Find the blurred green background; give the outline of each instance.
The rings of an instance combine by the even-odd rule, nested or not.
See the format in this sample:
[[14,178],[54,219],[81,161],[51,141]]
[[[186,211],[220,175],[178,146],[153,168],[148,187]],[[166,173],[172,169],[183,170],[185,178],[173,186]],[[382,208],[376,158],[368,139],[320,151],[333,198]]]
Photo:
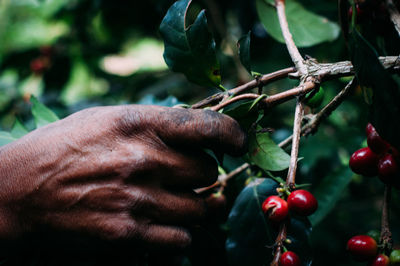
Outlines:
[[[203,88],[189,83],[183,75],[169,71],[162,58],[163,44],[157,29],[168,8],[174,1],[168,0],[127,1],[118,0],[0,0],[0,129],[9,130],[17,118],[23,121],[29,129],[33,128],[29,99],[33,94],[61,117],[91,106],[125,104],[134,103],[172,105],[179,103],[193,103],[217,91],[212,88]],[[365,145],[364,129],[367,122],[367,108],[360,90],[356,90],[323,124],[316,135],[303,139],[300,151],[299,183],[312,183],[311,191],[315,191],[325,182],[331,186],[337,186],[327,216],[314,227],[311,238],[315,256],[314,265],[357,265],[345,252],[346,241],[352,236],[380,229],[380,211],[382,202],[383,186],[377,178],[366,178],[355,175],[348,169],[348,160],[352,152]],[[268,73],[292,65],[285,47],[270,37],[257,18],[254,1],[235,0],[227,1],[199,0],[192,3],[192,10],[207,9],[210,28],[220,49],[218,54],[221,64],[223,85],[227,88],[232,88],[251,79],[237,63],[232,43],[250,30],[252,34],[251,52],[253,69],[261,73]],[[294,103],[288,102],[273,109],[267,116],[269,127],[275,129],[273,136],[277,142],[288,136],[292,127]],[[337,40],[300,50],[322,62],[333,62],[348,59],[347,49],[341,35]],[[337,0],[301,0],[302,5],[313,11],[337,22]],[[394,190],[391,221],[395,243],[400,246],[400,195]],[[325,104],[346,84],[347,78],[324,83],[325,95]],[[295,86],[296,81],[287,79],[267,86],[265,92],[270,95]],[[225,168],[233,168],[233,164]]]

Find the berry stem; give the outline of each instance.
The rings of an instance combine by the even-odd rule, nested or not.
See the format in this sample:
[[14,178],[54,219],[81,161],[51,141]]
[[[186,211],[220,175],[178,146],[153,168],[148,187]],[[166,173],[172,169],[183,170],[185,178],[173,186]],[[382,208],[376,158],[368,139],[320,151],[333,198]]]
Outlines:
[[390,208],[391,192],[391,186],[389,185],[385,185],[384,196],[383,204],[382,208],[381,229],[380,241],[379,241],[382,248],[381,248],[383,252],[387,252],[389,253],[392,248],[393,243],[392,236],[389,225],[389,212]]
[[274,257],[270,265],[271,266],[279,266],[279,261],[282,254],[283,246],[283,244],[286,238],[287,232],[287,225],[285,220],[280,226],[280,230],[278,235],[275,241],[275,246]]

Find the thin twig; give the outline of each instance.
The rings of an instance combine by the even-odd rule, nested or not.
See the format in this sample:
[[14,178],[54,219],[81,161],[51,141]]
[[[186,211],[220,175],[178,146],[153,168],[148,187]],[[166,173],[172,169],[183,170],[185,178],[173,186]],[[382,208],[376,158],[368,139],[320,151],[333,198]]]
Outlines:
[[253,80],[247,83],[237,87],[229,90],[225,92],[218,93],[207,98],[197,103],[192,105],[191,108],[196,109],[202,108],[220,101],[227,95],[229,96],[233,95],[237,95],[248,91],[255,88],[259,87],[260,84],[264,86],[274,81],[285,78],[287,77],[289,73],[293,73],[297,70],[293,67],[282,69],[262,76],[257,80]]
[[306,136],[310,134],[314,134],[317,130],[319,126],[322,121],[329,117],[332,112],[337,109],[353,89],[356,85],[354,78],[353,78],[333,99],[305,125],[302,129],[303,135]]
[[285,1],[283,0],[275,0],[275,3],[281,30],[289,53],[293,62],[295,65],[298,71],[301,76],[306,75],[308,74],[307,69],[303,61],[303,59],[300,53],[293,40],[292,34],[290,33],[288,24],[285,12]]
[[[259,103],[262,104],[264,108],[269,108],[278,104],[292,99],[298,96],[304,95],[314,89],[315,84],[311,81],[307,81],[299,86],[283,92],[276,94],[260,100]],[[242,94],[226,100],[215,106],[211,107],[211,110],[217,111],[235,102],[246,99],[257,99],[261,95],[252,93],[248,93],[246,94]]]
[[228,181],[229,180],[239,174],[251,166],[249,165],[251,164],[245,163],[240,166],[236,168],[227,174],[219,175],[218,180],[213,184],[209,186],[204,188],[200,188],[195,190],[196,193],[202,193],[216,187],[221,186],[219,185],[226,186],[226,185]]
[[[325,119],[329,117],[332,112],[337,109],[349,94],[356,85],[356,83],[353,78],[331,101],[316,114],[303,126],[301,132],[302,136],[308,136],[309,134],[313,134],[318,130],[319,126]],[[293,135],[291,135],[280,143],[280,147],[284,148],[291,144]]]
[[386,0],[386,3],[388,11],[390,15],[391,21],[393,22],[394,26],[397,31],[400,37],[400,14],[392,0]]
[[287,221],[286,221],[282,223],[280,227],[279,233],[275,241],[275,248],[274,257],[270,265],[273,266],[277,266],[279,265],[279,261],[282,253],[283,243],[286,239],[287,231]]
[[383,251],[390,251],[392,247],[393,243],[392,236],[389,225],[390,199],[391,201],[391,186],[389,185],[385,185],[383,204],[382,209],[381,226],[380,243],[382,246]]
[[298,97],[296,105],[295,115],[293,129],[293,133],[291,153],[289,168],[287,177],[286,182],[287,186],[292,190],[296,189],[295,188],[295,179],[297,167],[299,147],[301,134],[301,124],[303,119],[304,111],[304,107],[303,98],[305,97]]

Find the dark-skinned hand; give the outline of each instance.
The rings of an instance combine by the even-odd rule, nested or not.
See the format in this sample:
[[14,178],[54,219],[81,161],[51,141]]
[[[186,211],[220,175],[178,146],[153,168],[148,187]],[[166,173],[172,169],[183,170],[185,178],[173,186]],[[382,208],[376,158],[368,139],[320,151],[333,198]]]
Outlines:
[[203,150],[206,148],[234,155],[244,154],[246,147],[246,136],[234,120],[224,115],[211,111],[182,109],[151,106],[130,105],[128,106],[102,107],[86,109],[47,126],[37,129],[19,140],[0,148],[0,238],[17,238],[22,235],[42,228],[81,233],[109,240],[131,240],[149,247],[186,247],[192,239],[184,226],[201,221],[206,212],[206,207],[202,198],[193,192],[194,188],[208,186],[217,180],[217,165],[214,159]]

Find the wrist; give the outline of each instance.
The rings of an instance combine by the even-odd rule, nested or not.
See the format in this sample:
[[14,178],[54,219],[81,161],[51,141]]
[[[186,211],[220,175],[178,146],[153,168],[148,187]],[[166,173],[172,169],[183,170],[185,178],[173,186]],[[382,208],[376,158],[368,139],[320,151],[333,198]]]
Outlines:
[[13,149],[13,143],[0,147],[0,239],[11,239],[16,237],[21,234],[21,229],[20,222],[17,218],[18,209],[15,203],[14,197],[16,195],[13,191],[13,182],[15,179],[15,165],[13,165],[13,161],[11,152]]

